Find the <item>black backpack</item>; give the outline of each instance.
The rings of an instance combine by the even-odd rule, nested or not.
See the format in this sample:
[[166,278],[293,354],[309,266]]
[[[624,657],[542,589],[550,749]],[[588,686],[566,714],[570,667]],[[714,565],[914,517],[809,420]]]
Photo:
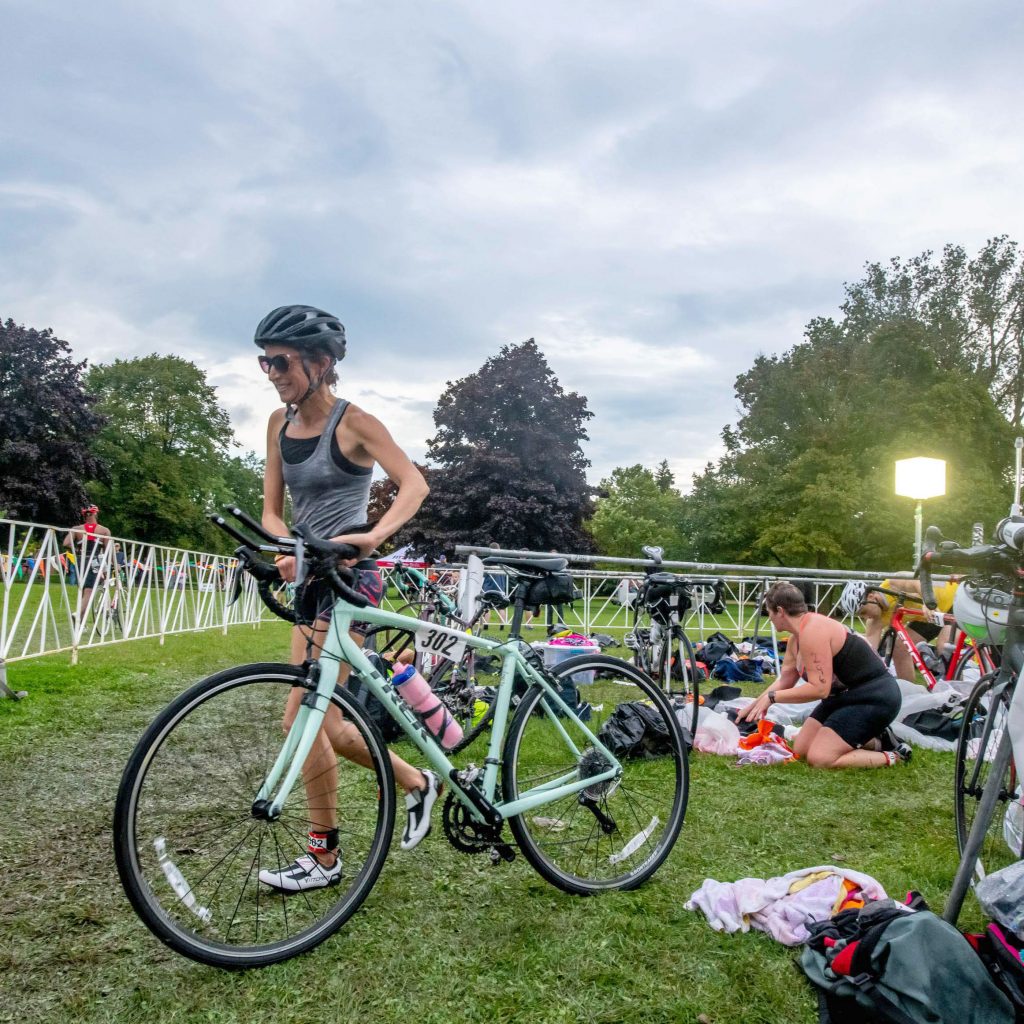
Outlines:
[[1015,1011],[1008,997],[996,986],[972,945],[957,929],[930,911],[920,895],[912,892],[904,905],[892,900],[871,901],[862,908],[843,911],[829,920],[808,925],[810,935],[799,964],[817,991],[820,1024],[874,1024],[881,1021],[896,1024],[1015,1024]]
[[[370,718],[376,723],[386,743],[390,743],[398,739],[402,734],[401,728],[371,691],[363,679],[353,669],[344,686],[355,700],[365,708]],[[391,667],[375,652],[366,651],[364,654],[374,667],[386,680],[392,676]]]
[[672,750],[670,731],[660,713],[641,701],[621,703],[612,713],[598,731],[598,739],[618,758],[655,758]]

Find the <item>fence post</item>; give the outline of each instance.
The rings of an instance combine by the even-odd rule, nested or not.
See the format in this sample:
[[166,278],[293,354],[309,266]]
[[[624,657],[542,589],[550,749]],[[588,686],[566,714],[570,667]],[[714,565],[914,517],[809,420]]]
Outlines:
[[4,659],[0,657],[0,693],[3,697],[15,700],[20,700],[28,696],[27,691],[15,691],[10,688],[7,681],[6,670],[6,663]]

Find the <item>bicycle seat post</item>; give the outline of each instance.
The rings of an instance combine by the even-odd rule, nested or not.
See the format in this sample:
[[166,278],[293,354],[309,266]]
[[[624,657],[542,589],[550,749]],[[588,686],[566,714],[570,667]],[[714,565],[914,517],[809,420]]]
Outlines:
[[523,580],[516,585],[513,595],[513,613],[510,627],[509,640],[521,640],[522,623],[525,610],[525,596],[529,581]]

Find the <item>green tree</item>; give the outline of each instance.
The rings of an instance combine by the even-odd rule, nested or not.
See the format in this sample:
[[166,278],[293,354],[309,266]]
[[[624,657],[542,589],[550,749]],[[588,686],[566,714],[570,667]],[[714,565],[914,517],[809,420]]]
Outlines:
[[940,457],[948,463],[948,495],[928,502],[928,517],[952,536],[968,537],[973,521],[992,522],[1005,513],[1008,502],[1007,470],[1011,459],[1013,432],[981,377],[937,363],[933,331],[917,320],[886,321],[865,339],[826,320],[811,324],[807,342],[780,356],[762,357],[737,380],[736,391],[743,413],[736,427],[723,432],[727,455],[696,478],[694,490],[684,501],[684,529],[694,540],[694,555],[703,560],[829,567],[892,568],[909,564],[911,502],[893,495],[893,461],[915,455]]
[[0,515],[59,525],[81,522],[80,511],[86,500],[85,482],[103,473],[103,463],[89,447],[104,420],[94,407],[94,398],[83,389],[82,371],[86,364],[70,359],[70,346],[47,329],[41,331],[22,326],[9,319],[0,323]]
[[584,396],[564,391],[533,338],[521,344],[503,346],[498,355],[488,359],[480,370],[446,387],[433,416],[438,433],[429,441],[428,456],[432,463],[431,492],[415,525],[415,539],[429,550],[450,550],[456,543],[497,544],[503,547],[537,550],[589,550],[592,542],[583,525],[592,512],[591,493],[583,473],[589,464],[579,444],[588,437],[584,425],[591,416]]
[[681,534],[682,512],[682,498],[672,485],[674,481],[666,460],[654,472],[638,464],[614,469],[610,478],[602,480],[598,489],[601,495],[588,526],[600,553],[616,557],[639,557],[644,544],[662,546],[668,559],[680,558],[687,549]]
[[1019,430],[1024,420],[1024,258],[1016,243],[1004,235],[988,240],[976,256],[970,258],[962,246],[946,245],[938,259],[931,250],[909,260],[893,259],[886,264],[868,263],[862,280],[847,285],[841,327],[846,335],[864,340],[887,322],[911,319],[925,327],[924,343],[942,366],[961,370],[982,380],[1012,425]]
[[265,460],[250,451],[241,456],[229,457],[223,460],[220,469],[220,485],[218,489],[218,504],[234,503],[256,518],[260,518],[262,507]]
[[97,408],[109,419],[96,443],[96,451],[109,466],[109,479],[93,488],[98,502],[104,507],[104,521],[115,534],[178,546],[224,548],[228,541],[205,518],[226,495],[225,473],[241,472],[242,466],[229,466],[228,450],[233,441],[228,415],[218,404],[214,388],[207,383],[204,371],[180,357],[152,355],[91,367],[85,385],[97,399]]

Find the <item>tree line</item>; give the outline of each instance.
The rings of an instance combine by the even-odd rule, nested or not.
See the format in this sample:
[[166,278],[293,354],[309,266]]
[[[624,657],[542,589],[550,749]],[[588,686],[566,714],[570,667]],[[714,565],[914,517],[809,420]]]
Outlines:
[[209,512],[231,499],[258,510],[262,497],[262,461],[253,454],[231,454],[234,441],[229,421],[203,371],[182,357],[152,355],[91,366],[72,358],[70,346],[51,331],[21,326],[9,319],[0,324],[0,512],[8,517],[63,526],[81,522],[80,509],[89,501],[101,506],[103,523],[117,536],[204,550],[226,550],[224,536],[206,519]]
[[[1024,264],[1016,243],[1000,235],[971,257],[959,246],[867,266],[861,279],[847,284],[838,316],[811,319],[801,340],[780,355],[761,355],[735,381],[739,420],[722,428],[724,455],[694,476],[688,493],[681,492],[666,460],[656,467],[619,466],[595,488],[586,481],[587,399],[562,387],[535,341],[505,345],[477,371],[447,385],[437,402],[424,470],[432,490],[419,515],[394,540],[435,556],[463,543],[542,551],[559,550],[637,556],[643,544],[659,543],[670,557],[687,560],[848,568],[889,568],[909,563],[911,501],[893,494],[893,463],[901,457],[932,456],[947,460],[948,494],[928,502],[927,515],[950,535],[966,539],[974,521],[991,526],[1008,507],[1014,436],[1024,423]],[[74,361],[64,340],[8,320],[0,330],[0,509],[23,518],[62,523],[72,521],[86,496],[100,504],[114,533],[183,546],[225,547],[204,515],[224,499],[259,509],[262,462],[256,455],[233,456],[230,424],[203,372],[183,359],[155,355],[90,367]],[[394,497],[394,485],[380,479],[371,490],[371,519],[382,515]]]

